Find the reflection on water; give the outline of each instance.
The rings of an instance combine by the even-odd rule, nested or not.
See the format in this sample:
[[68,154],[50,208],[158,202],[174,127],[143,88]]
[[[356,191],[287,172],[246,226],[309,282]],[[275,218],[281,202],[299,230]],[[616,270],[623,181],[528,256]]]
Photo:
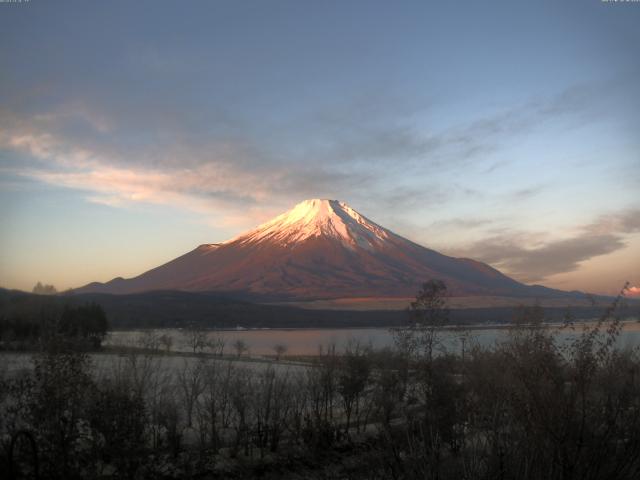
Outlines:
[[[225,340],[225,353],[233,354],[233,343],[239,340],[245,341],[251,355],[275,355],[274,345],[284,345],[287,349],[286,355],[312,355],[318,353],[320,346],[335,345],[336,351],[343,351],[347,344],[354,341],[377,348],[381,348],[393,345],[393,338],[389,329],[375,328],[362,328],[358,329],[291,329],[220,331],[207,331],[210,341],[219,336]],[[467,350],[471,345],[490,346],[496,342],[508,338],[509,330],[504,328],[488,328],[482,329],[443,331],[443,343],[448,350],[460,351],[464,337]],[[105,345],[137,345],[139,340],[148,332],[142,331],[117,331],[111,332]],[[621,348],[640,346],[640,324],[636,322],[626,324],[618,339],[617,345]],[[154,334],[171,336],[173,340],[172,351],[191,351],[181,331],[176,329],[152,330]],[[563,342],[576,336],[577,332],[561,330],[555,333],[559,342]]]

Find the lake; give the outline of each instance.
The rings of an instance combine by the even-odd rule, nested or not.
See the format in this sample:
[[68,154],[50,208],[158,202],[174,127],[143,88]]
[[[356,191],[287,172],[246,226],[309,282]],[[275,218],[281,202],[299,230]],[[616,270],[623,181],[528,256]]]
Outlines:
[[[321,345],[324,350],[330,345],[335,345],[336,351],[341,352],[351,341],[378,348],[393,346],[393,338],[389,329],[379,328],[346,328],[344,329],[278,329],[205,331],[209,340],[224,339],[225,345],[225,353],[233,353],[233,343],[240,339],[246,344],[250,355],[274,355],[274,345],[285,345],[287,355],[310,355],[317,354]],[[462,338],[465,338],[467,348],[474,343],[486,347],[508,337],[510,329],[505,327],[488,327],[463,330],[446,330],[442,332],[443,342],[449,350],[458,351],[462,348]],[[175,352],[190,351],[186,338],[182,330],[175,329],[112,331],[105,342],[106,346],[139,346],[140,340],[146,335],[168,335],[173,339],[171,350]],[[636,321],[623,322],[623,327],[616,345],[621,348],[640,346],[640,323]],[[562,342],[576,336],[582,327],[577,326],[575,331],[568,331],[549,326],[555,330],[558,341]]]

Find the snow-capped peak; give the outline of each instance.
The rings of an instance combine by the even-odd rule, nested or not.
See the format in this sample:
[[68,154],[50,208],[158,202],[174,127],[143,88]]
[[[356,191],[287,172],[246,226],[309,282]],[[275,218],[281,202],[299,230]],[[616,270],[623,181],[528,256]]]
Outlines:
[[345,203],[336,200],[322,199],[310,199],[299,203],[290,210],[259,226],[255,229],[224,243],[256,243],[268,240],[277,242],[284,245],[290,245],[314,237],[325,236],[335,238],[351,249],[357,246],[367,249],[371,249],[387,240],[392,233],[361,215]]

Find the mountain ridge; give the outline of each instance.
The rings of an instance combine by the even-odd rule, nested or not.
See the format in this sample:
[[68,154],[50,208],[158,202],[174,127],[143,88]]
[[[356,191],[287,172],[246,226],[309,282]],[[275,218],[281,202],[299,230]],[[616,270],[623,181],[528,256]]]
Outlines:
[[202,244],[181,256],[130,279],[119,277],[105,283],[94,282],[75,290],[80,293],[136,293],[155,290],[238,292],[249,295],[285,300],[310,300],[355,297],[411,297],[425,280],[436,278],[445,281],[452,295],[495,295],[529,297],[544,296],[573,296],[576,292],[564,292],[537,285],[529,286],[512,279],[489,265],[472,259],[450,257],[411,241],[375,223],[343,202],[326,199],[312,199],[301,202],[288,211],[248,231],[221,243]]

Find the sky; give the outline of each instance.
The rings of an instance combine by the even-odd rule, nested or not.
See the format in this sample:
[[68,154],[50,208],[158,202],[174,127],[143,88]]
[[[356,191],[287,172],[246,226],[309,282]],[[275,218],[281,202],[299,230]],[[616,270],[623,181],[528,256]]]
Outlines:
[[394,232],[443,253],[482,260],[519,280],[564,289],[614,294],[627,282],[640,287],[640,3],[581,0],[415,2],[337,1],[119,1],[101,2],[33,0],[0,5],[0,287],[30,290],[38,280],[64,289],[121,276],[132,277],[203,244],[224,241],[310,198],[336,198]]

